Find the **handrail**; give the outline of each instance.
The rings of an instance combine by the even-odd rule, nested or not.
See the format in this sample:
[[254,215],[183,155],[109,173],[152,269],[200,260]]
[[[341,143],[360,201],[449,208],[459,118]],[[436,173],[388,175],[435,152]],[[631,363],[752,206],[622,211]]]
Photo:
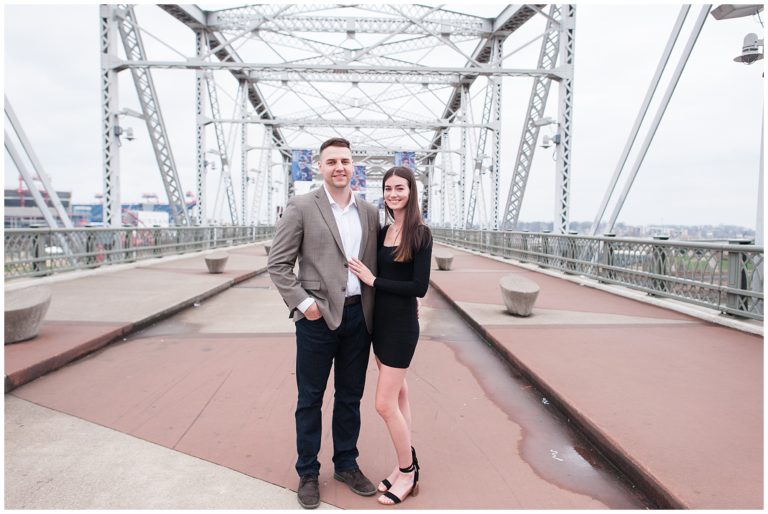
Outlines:
[[40,276],[81,269],[90,269],[113,264],[128,263],[146,259],[253,243],[270,239],[274,233],[274,226],[212,226],[206,227],[143,228],[133,227],[118,228],[98,227],[63,229],[38,228],[5,230],[5,280],[21,277]]
[[577,235],[464,229],[431,228],[435,240],[484,253],[513,259],[594,279],[604,283],[621,285],[656,296],[670,298],[720,311],[734,316],[763,320],[763,247],[754,245],[747,241],[733,241],[729,244]]

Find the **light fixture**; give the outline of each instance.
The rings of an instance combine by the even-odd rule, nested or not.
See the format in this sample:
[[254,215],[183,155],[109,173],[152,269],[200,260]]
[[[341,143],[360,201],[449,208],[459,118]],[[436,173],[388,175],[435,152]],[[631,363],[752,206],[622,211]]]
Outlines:
[[[762,4],[723,4],[712,10],[710,14],[717,20],[730,19],[755,15],[764,9]],[[753,33],[749,33],[744,38],[742,49],[742,53],[733,59],[736,62],[747,64],[751,64],[759,60],[763,59],[763,53],[759,49],[764,46],[764,40],[758,38],[757,34]]]
[[757,34],[753,33],[749,33],[744,38],[742,50],[741,54],[733,59],[736,62],[744,63],[749,65],[759,60],[763,59],[764,55],[759,48],[764,46],[764,40],[758,38]]
[[717,20],[737,18],[754,15],[763,10],[763,5],[759,4],[723,4],[712,10],[710,14]]

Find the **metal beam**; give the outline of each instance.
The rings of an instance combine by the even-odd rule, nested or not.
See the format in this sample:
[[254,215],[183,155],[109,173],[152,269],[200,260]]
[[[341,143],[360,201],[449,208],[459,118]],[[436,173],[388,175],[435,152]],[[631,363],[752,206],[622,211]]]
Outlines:
[[[518,220],[536,147],[540,127],[534,123],[543,117],[551,84],[550,80],[542,77],[538,77],[534,79],[519,145],[502,223],[502,228],[506,230],[515,230]],[[560,7],[554,4],[550,6],[546,31],[543,38],[537,68],[554,68],[557,62],[559,47],[558,39],[559,33],[555,25],[559,24],[560,12]]]
[[652,79],[629,136],[610,181],[597,212],[590,231],[591,235],[597,235],[600,223],[625,165],[632,147],[635,142],[641,126],[660,81],[676,42],[680,34],[685,20],[690,9],[690,5],[682,5],[674,26],[658,64]]
[[427,120],[423,121],[407,120],[374,120],[352,119],[348,120],[309,118],[280,118],[269,120],[265,120],[255,117],[246,118],[218,118],[214,119],[202,118],[203,123],[210,123],[259,124],[267,126],[290,127],[342,127],[365,128],[394,129],[406,129],[429,130],[439,128],[464,127],[489,129],[496,128],[496,124],[488,123],[476,124],[454,123],[444,120]]
[[40,210],[46,222],[51,229],[57,229],[58,225],[52,213],[37,187],[34,181],[34,173],[27,167],[7,130],[4,133],[5,138],[4,143],[5,148],[12,161],[27,185],[27,187],[37,206]]
[[100,75],[102,134],[102,159],[104,184],[103,197],[103,226],[122,227],[122,219],[120,195],[120,158],[119,151],[120,141],[115,128],[119,126],[118,113],[119,108],[118,97],[118,86],[117,71],[108,64],[117,57],[117,21],[115,15],[116,5],[101,5],[99,14],[100,20],[100,32],[101,60]]
[[556,146],[556,158],[557,162],[556,183],[555,215],[553,225],[553,232],[564,234],[568,232],[569,226],[570,185],[573,109],[573,71],[575,48],[575,24],[576,6],[572,4],[566,4],[562,6],[561,17],[559,26],[560,32],[559,36],[561,65],[564,69],[566,74],[559,84],[559,130],[560,142]]
[[[492,31],[485,39],[479,43],[472,55],[471,59],[479,63],[486,63],[490,62],[493,44],[493,39],[497,34],[505,38],[522,26],[536,14],[535,10],[527,6],[508,6],[495,18]],[[452,119],[461,107],[461,85],[456,84],[447,102],[441,118]],[[431,149],[440,148],[442,131],[437,130],[429,147]],[[476,80],[477,76],[470,75],[465,82],[469,87]]]
[[[190,222],[176,166],[150,70],[139,67],[130,69],[132,75],[160,173],[169,203],[171,219],[176,225],[189,226]],[[140,61],[146,59],[142,38],[137,26],[135,14],[132,6],[125,6],[115,13],[119,19],[117,26],[129,61]]]
[[[205,125],[199,122],[201,116],[203,116],[206,90],[205,85],[205,78],[203,69],[195,71],[195,100],[196,124],[196,163],[197,171],[196,175],[197,195],[197,222],[199,226],[207,226],[207,190],[206,186],[207,180],[207,168],[205,154]],[[206,42],[204,30],[195,30],[195,35],[196,55],[201,56],[206,48]]]
[[[214,11],[209,14],[209,25],[231,26],[235,28],[246,28],[255,23],[259,23],[265,18],[270,18],[278,20],[291,20],[298,19],[317,20],[316,25],[321,19],[328,28],[327,32],[335,31],[346,32],[349,26],[345,22],[350,19],[354,21],[370,19],[359,15],[354,17],[330,16],[297,16],[302,13],[353,8],[363,11],[379,12],[391,16],[396,13],[391,5],[385,4],[356,4],[352,5],[334,4],[319,5],[307,4],[294,4],[288,9],[279,10],[275,4],[259,4]],[[406,14],[415,17],[422,17],[442,29],[467,27],[484,28],[486,32],[490,29],[490,20],[478,16],[422,5],[405,5]],[[379,19],[369,18],[375,22]]]
[[655,115],[645,139],[639,150],[636,160],[631,170],[608,222],[607,232],[612,231],[621,210],[648,150],[669,103],[703,26],[712,4],[702,6],[691,33],[681,54],[679,60]]
[[170,4],[159,4],[158,6],[189,27],[193,29],[207,29],[208,25],[206,11],[202,10],[195,5],[188,4],[184,5]]
[[[158,6],[193,30],[204,30],[213,48],[218,48],[213,54],[222,62],[242,63],[242,59],[233,49],[223,46],[219,38],[208,29],[206,18],[208,14],[194,6],[162,4]],[[250,83],[248,87],[248,98],[256,113],[264,119],[269,119],[273,117],[262,93],[255,84]],[[278,128],[273,128],[272,137],[277,146],[283,146],[286,140]],[[239,81],[248,78],[241,69],[229,69],[230,73]]]
[[[230,218],[233,225],[238,225],[238,218],[237,209],[231,177],[230,168],[227,150],[228,149],[221,123],[213,122],[221,166],[221,178],[224,184],[230,213]],[[209,73],[206,78],[208,94],[212,113],[215,118],[220,118],[220,109],[215,82],[212,76]]]
[[[5,98],[4,110],[7,117],[13,130],[16,134],[23,150],[28,157],[33,168],[33,173],[36,174],[42,184],[44,189],[57,213],[60,221],[65,228],[73,228],[73,225],[56,191],[52,184],[48,175],[44,170],[11,105],[6,95]],[[40,206],[42,212],[47,210],[47,203]],[[34,186],[31,182],[27,182],[29,189],[32,190]],[[50,227],[56,229],[56,223]],[[8,140],[7,134],[5,139]]]
[[[500,181],[501,157],[501,120],[502,98],[502,85],[500,77],[491,77],[489,80],[489,86],[493,91],[493,109],[491,116],[490,124],[495,128],[492,129],[493,141],[490,175],[491,183],[491,201],[490,228],[498,231],[499,211]],[[503,44],[504,38],[498,36],[494,42],[492,62],[495,66],[501,66],[503,54]]]
[[612,231],[617,219],[636,177],[655,135],[674,92],[700,33],[712,4],[702,6],[687,42],[665,91],[644,141],[638,152],[635,162],[630,171],[619,198],[608,221],[608,232]]
[[226,19],[221,15],[214,12],[209,15],[208,20],[209,28],[221,32],[248,30],[251,25],[258,23],[259,30],[280,31],[290,31],[308,33],[318,32],[327,33],[417,34],[421,35],[426,34],[430,31],[452,36],[455,35],[481,37],[491,31],[491,22],[487,20],[473,20],[467,23],[444,22],[440,19],[427,19],[422,22],[424,27],[410,23],[406,20],[393,18],[355,17],[329,16],[279,16],[266,20],[261,17]]
[[[249,225],[247,202],[248,176],[248,147],[247,143],[248,123],[241,123],[240,130],[241,139],[240,143],[241,157],[241,221],[243,225]],[[247,83],[243,81],[240,84],[240,96],[241,102],[240,109],[241,119],[245,120],[247,116]]]
[[[544,76],[559,80],[564,74],[559,68],[551,69],[524,69],[492,67],[449,67],[411,66],[380,66],[337,64],[311,64],[232,62],[212,62],[189,59],[188,61],[132,60],[113,59],[109,64],[118,71],[136,68],[227,70],[248,72],[247,78],[255,80],[300,80],[304,81],[316,79],[334,81],[325,76],[343,75],[342,80],[346,82],[353,82],[366,77],[379,77],[379,82],[392,78],[413,76],[413,83],[422,83],[439,78],[446,78],[454,79],[458,77],[463,80],[475,79],[479,76],[510,76],[533,77]],[[415,76],[421,76],[428,80],[419,81]],[[295,77],[300,73],[302,77]]]

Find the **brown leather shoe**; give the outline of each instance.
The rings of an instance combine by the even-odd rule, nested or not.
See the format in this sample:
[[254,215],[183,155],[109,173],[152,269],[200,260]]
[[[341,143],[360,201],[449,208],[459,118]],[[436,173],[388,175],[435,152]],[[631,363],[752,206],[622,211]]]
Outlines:
[[320,499],[318,475],[305,475],[300,477],[300,480],[297,493],[298,501],[303,508],[308,509],[313,509],[319,506]]
[[361,496],[370,496],[375,494],[376,490],[374,486],[368,478],[367,479],[358,467],[352,470],[343,471],[334,473],[334,478],[339,481],[346,483],[352,491]]

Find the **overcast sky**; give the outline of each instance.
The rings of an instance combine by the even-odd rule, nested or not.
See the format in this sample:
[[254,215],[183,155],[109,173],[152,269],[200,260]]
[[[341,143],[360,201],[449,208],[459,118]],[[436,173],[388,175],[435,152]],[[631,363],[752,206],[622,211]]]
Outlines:
[[[763,94],[763,60],[750,66],[733,62],[747,32],[764,33],[755,17],[716,21],[710,14],[618,221],[633,224],[731,224],[755,228]],[[56,190],[72,191],[75,202],[89,203],[102,189],[100,118],[98,4],[70,6],[4,5],[4,64],[5,90]],[[677,14],[679,4],[621,6],[578,3],[576,26],[571,221],[592,221],[627,138]],[[195,191],[194,110],[193,72],[165,70],[153,72],[184,191]],[[137,141],[122,145],[122,201],[139,201],[142,193],[156,193],[162,198],[163,189],[143,124],[132,119]],[[505,78],[503,102],[502,205],[503,210],[521,129],[531,81]],[[520,221],[551,221],[553,217],[555,167],[551,151],[538,148],[520,217]],[[192,32],[155,6],[142,5],[136,11],[141,24],[188,55],[194,53]],[[138,108],[127,71],[121,79],[121,107]],[[18,186],[18,173],[5,155],[5,188]],[[693,7],[678,47],[682,47],[700,7]],[[502,5],[483,4],[479,9],[490,17],[504,9]],[[551,92],[547,113],[556,117],[556,85]],[[507,51],[527,41],[519,38],[505,47]],[[148,50],[158,46],[145,36]],[[457,3],[445,7],[461,11]],[[666,89],[664,80],[656,97]],[[670,68],[677,62],[675,51]]]

